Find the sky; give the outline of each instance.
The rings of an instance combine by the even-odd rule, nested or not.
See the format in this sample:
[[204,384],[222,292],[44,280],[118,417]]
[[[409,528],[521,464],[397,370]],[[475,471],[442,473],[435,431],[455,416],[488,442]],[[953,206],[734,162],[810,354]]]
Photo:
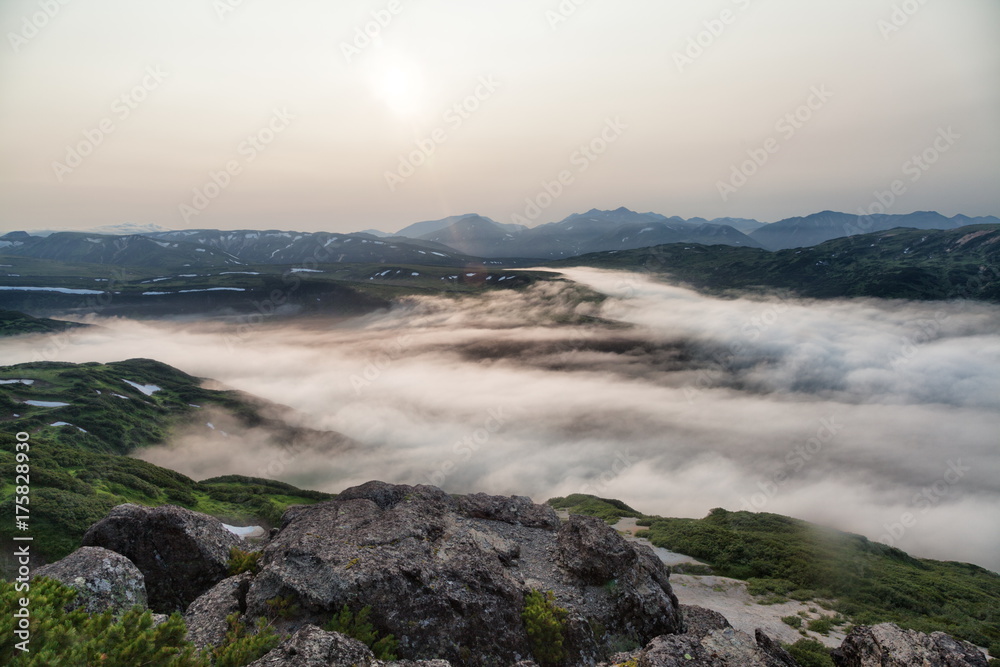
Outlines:
[[503,3],[453,0],[287,1],[254,0],[4,0],[0,7],[0,230],[91,227],[129,222],[172,228],[272,228],[317,231],[397,230],[413,222],[475,212],[502,222],[541,224],[581,211],[622,207],[685,217],[752,217],[766,222],[823,210],[866,211],[881,200],[892,214],[934,209],[948,215],[1000,215],[1000,43],[996,39],[1000,5],[994,0],[843,0],[825,2],[793,0],[507,0]]
[[[0,345],[0,365],[41,360],[87,362],[149,357],[296,410],[295,424],[344,434],[359,444],[344,451],[294,445],[207,409],[195,416],[166,445],[142,450],[137,456],[199,479],[232,473],[278,479],[298,486],[335,492],[372,480],[440,486],[450,492],[529,495],[539,502],[577,492],[622,499],[643,513],[702,518],[714,507],[781,513],[867,536],[919,556],[972,562],[1000,571],[1000,461],[995,453],[1000,423],[1000,309],[990,304],[874,300],[726,299],[705,295],[636,274],[574,269],[566,273],[574,282],[541,282],[526,290],[502,290],[466,298],[419,297],[397,303],[392,309],[345,321],[178,322],[95,317],[96,326],[61,337],[19,337]],[[580,284],[610,295],[603,303],[579,300]]]

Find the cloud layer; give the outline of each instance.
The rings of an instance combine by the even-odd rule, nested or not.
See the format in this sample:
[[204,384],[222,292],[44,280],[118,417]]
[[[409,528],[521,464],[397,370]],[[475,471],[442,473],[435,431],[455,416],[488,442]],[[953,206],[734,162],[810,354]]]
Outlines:
[[101,320],[102,329],[83,331],[61,346],[39,338],[18,339],[0,348],[0,363],[11,364],[43,357],[78,362],[150,357],[295,409],[302,426],[340,431],[362,445],[348,449],[286,451],[265,438],[231,432],[229,439],[197,422],[168,446],[143,453],[143,457],[200,479],[230,473],[270,476],[330,492],[371,479],[439,485],[451,491],[532,495],[537,500],[580,491],[621,498],[641,510],[669,516],[703,516],[713,507],[778,512],[857,532],[923,556],[969,561],[1000,570],[1000,307],[966,303],[718,299],[630,274],[572,269],[569,278],[611,296],[602,303],[584,299],[575,284],[555,283],[464,300],[416,298],[389,311],[347,322],[263,323],[237,330],[233,325]]

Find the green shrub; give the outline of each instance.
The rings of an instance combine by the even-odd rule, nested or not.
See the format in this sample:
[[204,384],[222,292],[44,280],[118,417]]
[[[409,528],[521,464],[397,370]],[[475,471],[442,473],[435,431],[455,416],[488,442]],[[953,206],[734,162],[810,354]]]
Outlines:
[[561,664],[568,656],[563,646],[565,638],[565,627],[568,611],[555,605],[555,596],[551,591],[545,592],[534,590],[525,597],[525,606],[521,614],[534,656],[541,667],[549,667]]
[[[12,667],[137,667],[240,667],[256,660],[278,645],[280,638],[263,618],[251,633],[236,613],[227,618],[228,629],[225,641],[221,646],[199,652],[185,639],[186,629],[182,616],[176,613],[163,623],[154,627],[151,612],[136,607],[116,619],[111,612],[88,614],[82,610],[64,611],[77,594],[75,590],[57,581],[42,577],[31,581],[29,592],[17,591],[13,583],[0,582],[0,664]],[[16,645],[21,639],[14,634],[17,619],[14,615],[23,597],[30,599],[29,652],[20,651]]]
[[234,546],[230,550],[230,555],[227,566],[229,575],[234,576],[248,572],[255,575],[259,569],[259,561],[263,554],[259,551],[251,552],[246,552]]
[[817,641],[809,639],[801,639],[793,644],[784,646],[801,667],[834,667],[834,663],[827,648]]
[[197,499],[189,490],[174,488],[167,488],[165,492],[168,500],[172,503],[189,507],[197,504]]
[[110,612],[90,615],[81,610],[66,613],[65,606],[76,597],[76,591],[56,581],[40,578],[32,581],[28,594],[30,601],[30,652],[21,652],[16,646],[14,613],[20,608],[18,599],[27,594],[16,591],[13,584],[4,582],[0,586],[0,664],[16,667],[78,667],[86,665],[100,665],[104,667],[133,667],[140,665],[155,667],[201,667],[205,664],[192,645],[185,641],[185,624],[178,613],[154,628],[151,612],[132,609],[116,620]]
[[808,622],[807,627],[810,631],[816,632],[824,635],[828,635],[834,624],[832,619],[828,617],[823,617],[821,618],[815,619]]
[[325,630],[340,633],[360,641],[370,648],[378,659],[384,661],[393,661],[398,658],[395,653],[399,644],[392,634],[381,637],[369,620],[372,611],[370,606],[365,606],[355,615],[346,604],[338,611],[324,627]]
[[206,657],[211,659],[213,667],[240,667],[258,659],[277,646],[281,639],[265,619],[257,619],[256,632],[250,633],[242,621],[239,613],[233,613],[226,618],[228,628],[224,645],[206,651]]
[[300,610],[299,606],[295,601],[295,597],[292,595],[271,598],[266,600],[268,608],[268,613],[271,618],[290,619],[297,615]]
[[781,618],[782,622],[794,628],[801,628],[803,621],[802,617],[795,615],[787,616]]

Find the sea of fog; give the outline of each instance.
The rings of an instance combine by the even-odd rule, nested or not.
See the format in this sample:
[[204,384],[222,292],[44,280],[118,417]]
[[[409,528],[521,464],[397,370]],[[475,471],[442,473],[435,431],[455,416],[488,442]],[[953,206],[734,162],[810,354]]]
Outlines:
[[469,298],[413,298],[391,310],[349,321],[272,322],[262,317],[237,325],[95,319],[101,326],[60,339],[20,338],[0,346],[0,365],[44,359],[79,362],[149,357],[293,408],[300,425],[339,431],[361,444],[336,455],[276,449],[250,431],[227,436],[194,421],[176,441],[138,455],[199,479],[230,473],[274,477],[304,487],[333,491],[370,480],[436,484],[450,491],[529,495],[538,501],[578,491],[622,499],[646,513],[700,518],[714,507],[782,513],[865,535],[921,556],[974,562],[1000,571],[1000,307],[984,304],[846,300],[719,299],[629,273],[569,269],[566,277],[610,297],[602,302],[584,299],[572,282],[541,283],[525,291],[501,291]]

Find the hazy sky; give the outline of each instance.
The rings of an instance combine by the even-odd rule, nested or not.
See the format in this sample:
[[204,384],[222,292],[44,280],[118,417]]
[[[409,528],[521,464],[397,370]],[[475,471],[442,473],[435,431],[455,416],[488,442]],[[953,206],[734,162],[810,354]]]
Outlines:
[[[508,0],[500,2],[429,0],[320,1],[208,0],[5,0],[0,6],[0,141],[0,230],[151,222],[177,229],[261,227],[348,232],[373,227],[393,231],[410,222],[475,211],[506,223],[516,215],[535,223],[561,219],[571,212],[621,206],[683,216],[742,216],[770,221],[825,209],[857,211],[899,178],[905,188],[890,212],[936,209],[946,214],[1000,215],[1000,41],[1000,4],[993,0],[679,0]],[[761,166],[748,162],[746,183],[732,173],[755,153]],[[934,164],[907,163],[925,151]],[[375,39],[357,37],[367,27]]]

